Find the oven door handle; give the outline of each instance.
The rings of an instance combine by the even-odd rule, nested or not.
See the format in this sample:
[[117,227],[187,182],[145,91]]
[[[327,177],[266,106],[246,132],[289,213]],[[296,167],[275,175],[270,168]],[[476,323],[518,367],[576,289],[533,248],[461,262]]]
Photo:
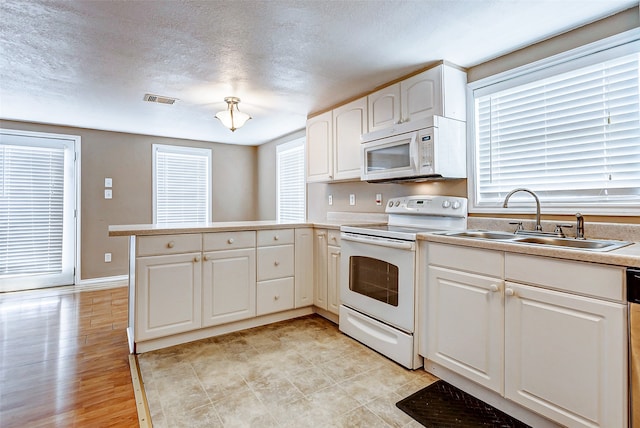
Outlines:
[[366,244],[386,247],[398,249],[410,250],[414,249],[414,242],[405,242],[383,239],[385,238],[373,239],[363,238],[343,233],[341,236],[341,240],[351,241]]

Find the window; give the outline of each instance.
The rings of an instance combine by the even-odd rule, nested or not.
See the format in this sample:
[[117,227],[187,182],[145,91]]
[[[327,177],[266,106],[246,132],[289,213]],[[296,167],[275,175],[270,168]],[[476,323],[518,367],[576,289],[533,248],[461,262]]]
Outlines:
[[[526,73],[475,89],[473,95],[475,117],[474,172],[470,192],[474,212],[492,211],[501,206],[507,193],[517,187],[529,188],[538,194],[548,212],[574,212],[578,209],[592,213],[612,214],[637,213],[640,202],[640,42],[635,41]],[[533,201],[523,194],[523,202]]]
[[305,200],[305,192],[304,143],[304,139],[299,139],[288,143],[277,146],[276,160],[277,168],[277,221],[304,221],[306,217],[305,212],[306,201]]
[[75,152],[79,137],[16,131],[2,130],[0,134],[0,292],[52,286],[74,284],[75,203]]
[[211,210],[211,150],[198,148],[162,145],[153,145],[153,188],[154,206],[153,219],[154,223],[170,223],[209,222]]

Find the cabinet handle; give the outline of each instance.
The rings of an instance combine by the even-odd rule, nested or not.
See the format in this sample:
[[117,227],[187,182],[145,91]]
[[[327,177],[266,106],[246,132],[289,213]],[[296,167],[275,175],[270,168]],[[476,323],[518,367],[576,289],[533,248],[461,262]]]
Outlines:
[[199,256],[195,256],[194,258],[194,262],[198,262],[200,261],[200,257]]
[[208,256],[205,255],[203,258],[204,261],[208,261],[209,260]]
[[174,248],[175,244],[175,242],[174,241],[170,241],[167,245],[168,248]]
[[232,244],[234,243],[234,239],[232,238],[230,238],[227,240],[228,244]]
[[509,296],[513,296],[515,295],[515,291],[511,288],[506,288],[505,291],[505,295]]
[[277,266],[281,263],[278,261],[274,261],[274,265]]
[[278,239],[279,241],[279,236],[277,235],[275,235],[273,239],[277,241]]
[[498,285],[495,284],[491,284],[490,287],[490,289],[492,292],[496,292],[500,290],[499,289]]
[[275,301],[279,300],[280,296],[279,295],[275,295],[274,298],[274,300],[277,300]]

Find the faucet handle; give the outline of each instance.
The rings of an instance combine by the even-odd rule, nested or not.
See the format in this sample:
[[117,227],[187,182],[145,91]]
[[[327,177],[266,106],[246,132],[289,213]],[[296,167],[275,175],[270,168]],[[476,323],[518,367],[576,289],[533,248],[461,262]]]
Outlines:
[[509,222],[509,224],[513,225],[517,225],[516,228],[516,232],[523,230],[524,230],[523,225],[524,224],[520,221],[518,222]]
[[566,228],[572,228],[573,226],[574,225],[566,224],[556,224],[556,226],[554,232],[554,233],[563,238],[567,237],[566,236],[562,229],[563,227]]

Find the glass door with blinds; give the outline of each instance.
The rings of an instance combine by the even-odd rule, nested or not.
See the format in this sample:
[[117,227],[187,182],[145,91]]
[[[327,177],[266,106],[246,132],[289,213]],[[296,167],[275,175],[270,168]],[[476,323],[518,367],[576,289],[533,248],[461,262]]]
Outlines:
[[74,284],[75,225],[75,159],[76,147],[79,137],[0,130],[0,292]]

